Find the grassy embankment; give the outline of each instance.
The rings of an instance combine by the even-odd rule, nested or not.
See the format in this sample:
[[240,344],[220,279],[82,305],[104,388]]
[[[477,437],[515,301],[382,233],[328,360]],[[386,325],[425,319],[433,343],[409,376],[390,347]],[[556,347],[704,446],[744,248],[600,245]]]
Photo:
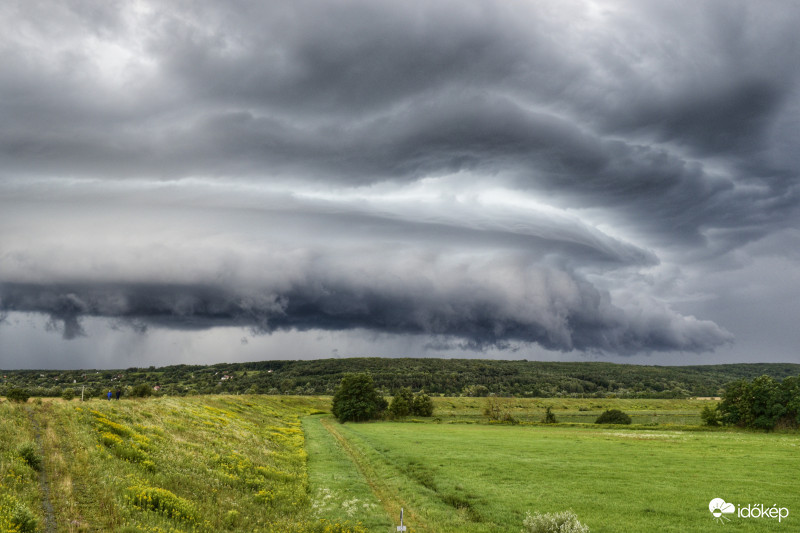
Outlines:
[[[45,525],[41,504],[43,496],[34,470],[25,464],[18,450],[21,443],[34,441],[28,410],[42,429],[43,456],[42,466],[46,472],[58,531],[120,531],[124,532],[231,531],[295,532],[364,531],[320,521],[309,494],[304,432],[299,418],[327,406],[327,400],[304,397],[207,397],[78,402],[47,401],[16,405],[2,402],[3,415],[0,429],[2,485],[0,495],[7,502],[24,504],[40,529]],[[6,512],[0,515],[0,531],[26,530]]]
[[33,425],[28,406],[14,405],[3,401],[0,405],[0,532],[29,530],[44,522],[39,484],[39,474],[41,455],[37,447]]

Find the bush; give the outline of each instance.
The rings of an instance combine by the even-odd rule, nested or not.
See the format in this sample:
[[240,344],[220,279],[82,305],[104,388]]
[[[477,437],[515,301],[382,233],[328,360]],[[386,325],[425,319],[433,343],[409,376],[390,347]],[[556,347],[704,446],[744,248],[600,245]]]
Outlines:
[[519,422],[506,407],[496,396],[488,396],[486,402],[486,406],[484,409],[484,413],[488,418],[490,423],[508,423],[514,425],[518,424]]
[[141,383],[134,386],[128,388],[128,396],[136,398],[143,398],[150,397],[153,392],[151,388],[147,383]]
[[189,501],[176,495],[169,490],[158,488],[137,485],[128,488],[127,498],[134,506],[144,510],[151,510],[162,514],[170,518],[192,522],[197,522],[197,512],[193,504]]
[[579,522],[577,515],[571,511],[562,511],[564,512],[541,514],[537,512],[533,515],[528,512],[523,522],[523,533],[589,533],[589,527]]
[[35,516],[24,504],[20,502],[11,494],[0,492],[0,531],[6,532],[25,533],[35,533],[38,528],[38,522]]
[[410,388],[406,387],[397,391],[393,397],[388,410],[392,417],[401,418],[409,415],[412,411],[412,407],[414,398]]
[[17,452],[22,459],[32,468],[37,471],[41,470],[41,465],[42,459],[37,450],[35,444],[29,442],[21,445],[18,447]]
[[364,421],[379,418],[388,405],[385,399],[379,395],[376,390],[371,376],[365,373],[359,374],[345,374],[334,396],[332,406],[332,413],[340,422],[355,421]]
[[621,411],[616,409],[607,410],[598,417],[595,422],[597,424],[631,424],[632,421],[629,415]]
[[548,424],[552,424],[557,423],[557,421],[556,417],[552,412],[552,407],[548,406],[546,409],[545,415],[543,419],[542,420],[543,423]]
[[223,518],[223,526],[227,529],[233,529],[237,527],[240,521],[240,513],[235,510],[229,510]]
[[409,415],[425,417],[432,416],[434,407],[431,398],[423,392],[412,394],[411,389],[407,387],[398,391],[393,398],[389,410],[392,417],[401,418]]
[[17,503],[12,510],[12,514],[10,522],[13,528],[12,531],[17,531],[20,533],[35,533],[38,528],[38,521],[33,513],[22,503]]
[[71,401],[75,396],[75,392],[73,388],[67,388],[62,391],[61,398],[67,401]]
[[426,394],[422,392],[414,395],[411,411],[412,415],[424,417],[429,417],[433,415],[434,408],[432,399]]
[[7,391],[6,398],[10,401],[18,403],[25,403],[29,400],[30,395],[27,390],[20,388],[12,388]]
[[719,426],[721,422],[720,421],[719,413],[716,407],[712,409],[708,406],[704,406],[701,412],[701,418],[704,424],[708,426]]

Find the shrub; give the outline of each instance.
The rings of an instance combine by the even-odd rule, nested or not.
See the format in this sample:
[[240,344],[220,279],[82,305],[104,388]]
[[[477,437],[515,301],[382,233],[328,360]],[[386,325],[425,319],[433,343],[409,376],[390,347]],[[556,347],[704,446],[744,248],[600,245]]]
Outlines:
[[503,405],[497,397],[493,396],[488,396],[486,402],[486,406],[484,409],[484,413],[488,418],[490,423],[508,423],[515,425],[520,422],[506,409],[506,405]]
[[240,513],[235,510],[229,510],[223,518],[223,526],[227,529],[233,529],[237,527],[240,521]]
[[21,445],[18,447],[17,451],[20,457],[32,468],[37,471],[41,470],[41,464],[42,460],[34,444],[29,442]]
[[542,418],[542,422],[546,424],[550,424],[557,423],[557,421],[556,417],[552,412],[552,407],[548,406],[546,409],[545,415],[543,419]]
[[30,395],[27,390],[20,388],[12,388],[7,391],[6,398],[10,401],[18,403],[25,403],[29,400]]
[[340,422],[354,421],[364,421],[379,418],[387,406],[386,400],[377,393],[371,375],[364,373],[359,374],[345,374],[334,396],[332,406],[332,412]]
[[598,417],[595,422],[597,424],[631,424],[631,420],[630,416],[623,412],[617,409],[610,409],[612,410],[607,410]]
[[73,388],[67,388],[62,391],[61,398],[67,401],[71,401],[75,396],[75,392]]
[[141,383],[134,386],[128,388],[128,396],[136,398],[145,398],[151,396],[153,391],[149,385],[145,383]]
[[426,394],[422,392],[414,395],[412,404],[411,413],[416,416],[429,417],[433,415],[434,408],[432,399]]
[[485,397],[489,395],[490,391],[486,386],[482,385],[470,385],[463,388],[462,394],[463,396],[472,397]]
[[564,511],[557,513],[551,513],[541,514],[537,512],[533,515],[528,512],[523,522],[523,533],[589,533],[589,527],[579,522],[577,515],[571,511]]
[[432,416],[433,412],[433,403],[430,397],[423,392],[412,394],[411,389],[406,387],[398,391],[395,395],[388,410],[392,417],[401,418],[409,415],[427,417]]
[[701,418],[704,424],[708,426],[719,426],[721,422],[720,421],[719,412],[716,407],[712,409],[708,406],[704,406],[701,412]]
[[6,532],[23,533],[36,533],[38,524],[37,520],[33,513],[23,504],[10,494],[0,492],[0,531]]
[[392,417],[401,418],[409,415],[412,411],[413,395],[410,388],[406,387],[397,391],[393,397],[388,410]]
[[164,515],[170,518],[195,522],[197,521],[197,512],[193,504],[189,501],[184,499],[165,489],[142,486],[133,486],[128,488],[128,493],[127,497],[135,507],[145,510],[155,511]]
[[23,533],[36,533],[38,526],[38,521],[32,512],[22,503],[16,503],[11,513],[11,519],[12,531]]

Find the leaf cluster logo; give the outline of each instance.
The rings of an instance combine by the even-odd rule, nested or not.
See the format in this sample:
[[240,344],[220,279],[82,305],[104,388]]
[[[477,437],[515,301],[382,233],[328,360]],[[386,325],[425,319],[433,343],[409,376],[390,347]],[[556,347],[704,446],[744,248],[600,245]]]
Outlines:
[[720,498],[714,498],[709,503],[709,510],[712,514],[713,518],[721,524],[732,520],[725,515],[734,515],[739,518],[752,519],[777,519],[779,523],[789,516],[789,509],[785,507],[780,507],[776,504],[771,507],[756,503],[747,505],[740,505],[738,511],[734,504],[726,502]]
[[729,517],[723,515],[735,513],[736,509],[732,503],[726,503],[722,498],[713,498],[709,504],[709,509],[715,520],[724,525],[725,521],[730,521]]

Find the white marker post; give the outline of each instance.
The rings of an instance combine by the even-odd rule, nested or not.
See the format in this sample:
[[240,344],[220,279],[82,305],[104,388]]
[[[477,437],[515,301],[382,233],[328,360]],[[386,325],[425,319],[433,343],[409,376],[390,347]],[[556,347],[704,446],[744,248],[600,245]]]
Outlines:
[[403,525],[403,508],[401,508],[400,523],[399,527],[398,525],[397,527],[397,531],[400,532],[404,532],[406,531],[406,527],[407,526]]

